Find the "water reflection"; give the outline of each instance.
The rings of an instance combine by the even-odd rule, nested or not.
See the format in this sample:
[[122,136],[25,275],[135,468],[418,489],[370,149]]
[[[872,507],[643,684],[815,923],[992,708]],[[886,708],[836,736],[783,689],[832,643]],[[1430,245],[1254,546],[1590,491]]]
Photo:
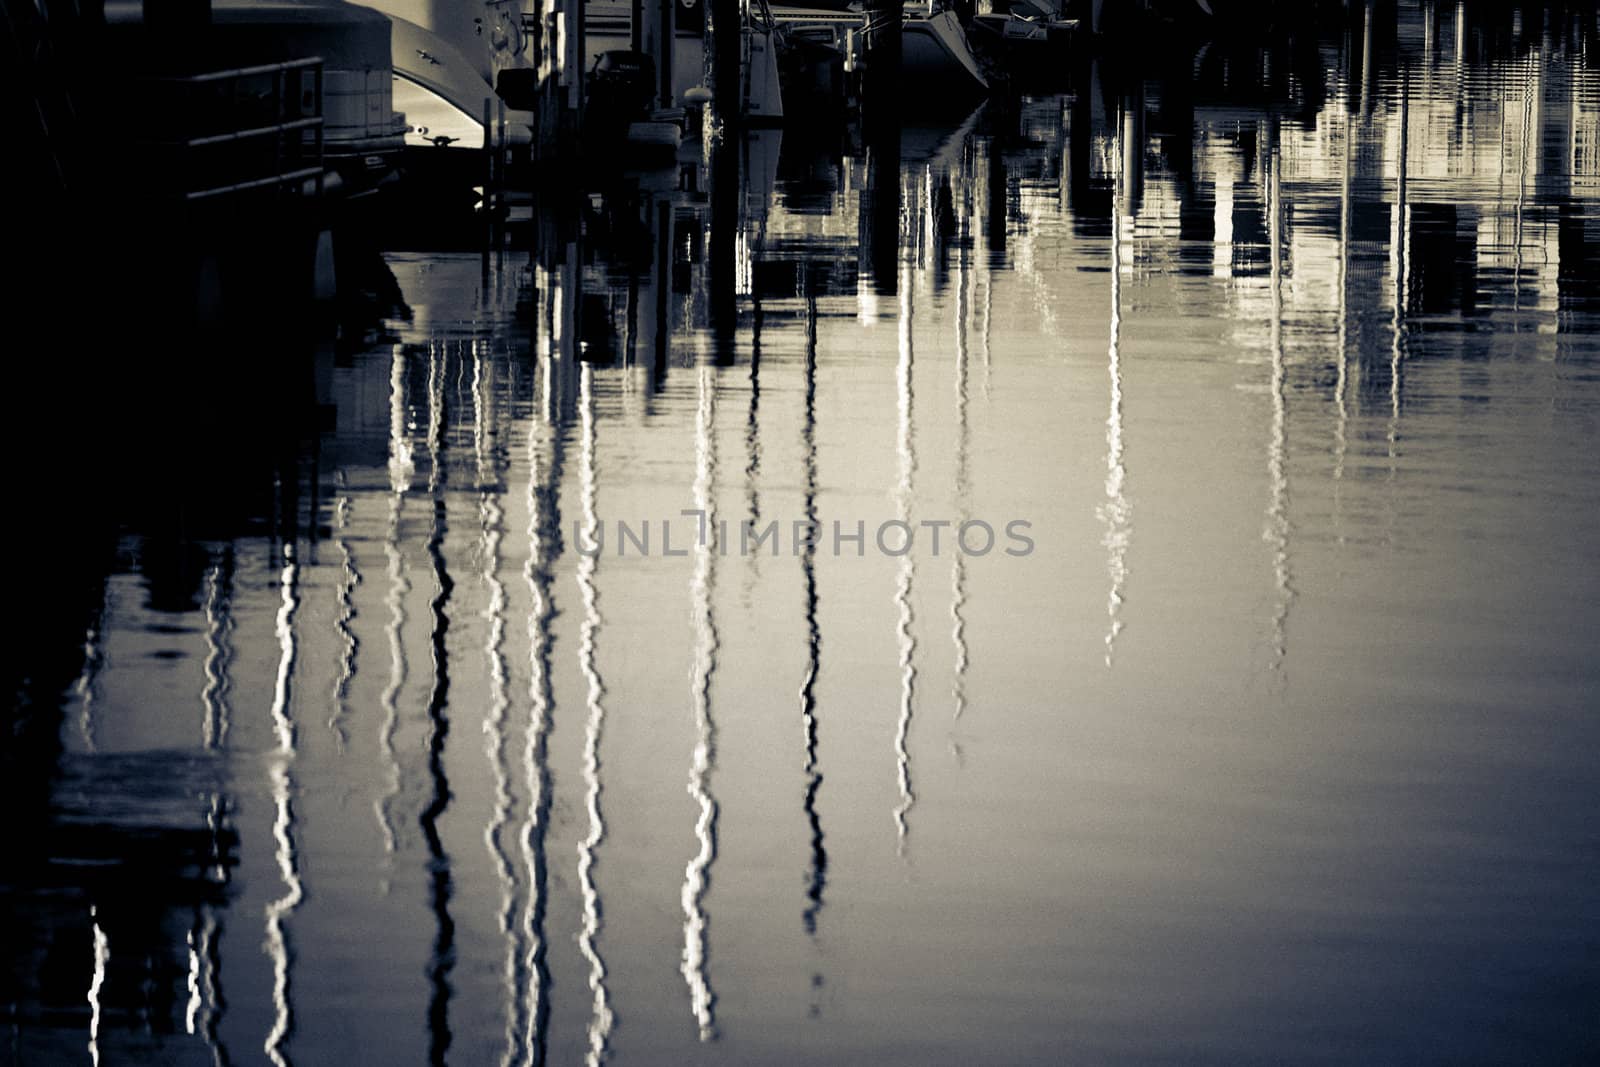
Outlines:
[[447,409],[443,382],[447,369],[446,353],[436,348],[430,352],[429,376],[428,427],[429,490],[432,498],[433,519],[427,549],[434,573],[435,594],[431,602],[432,626],[430,642],[434,678],[427,706],[427,734],[428,770],[433,790],[418,819],[428,852],[428,896],[435,923],[435,933],[427,971],[430,989],[427,1014],[430,1063],[443,1065],[453,1037],[448,1017],[452,992],[451,974],[455,963],[455,924],[449,906],[453,893],[451,860],[439,829],[439,819],[448,807],[452,796],[444,762],[445,746],[450,727],[449,710],[450,681],[447,636],[451,621],[449,610],[455,583],[449,573],[443,549],[448,526],[445,490]]
[[[1525,9],[1518,20],[1463,5],[1362,4],[1303,42],[1213,41],[1148,64],[1083,60],[1066,95],[1030,97],[865,143],[786,131],[773,185],[760,178],[760,144],[543,210],[529,264],[424,254],[389,259],[414,314],[386,343],[322,357],[315,386],[272,409],[270,443],[218,438],[225,476],[174,469],[181,522],[149,484],[111,494],[123,540],[63,637],[52,743],[13,742],[37,781],[14,815],[46,845],[22,845],[1,879],[19,931],[0,996],[21,1061],[227,1062],[230,1044],[273,1062],[359,1056],[435,1062],[969,1060],[1281,1062],[1330,1039],[1353,1058],[1516,1063],[1583,1059],[1595,909],[1583,798],[1594,791],[1593,538],[1600,95],[1592,22]],[[615,525],[677,517],[700,513],[707,536],[683,559],[620,551]],[[1028,557],[960,550],[963,526],[1019,518],[1040,534]],[[928,692],[948,685],[956,760],[917,761]],[[780,548],[728,566],[742,524],[776,523]],[[150,400],[126,439],[183,423]],[[687,680],[694,732],[687,754],[675,747]],[[220,388],[210,405],[247,411],[258,401]],[[234,837],[252,878],[229,884]],[[865,551],[832,536],[863,521]],[[877,832],[890,808],[897,854]]]
[[383,794],[375,801],[386,857],[392,857],[397,847],[396,829],[390,809],[401,790],[401,769],[394,742],[399,722],[399,698],[405,687],[409,670],[407,650],[403,638],[407,618],[406,597],[410,590],[401,538],[403,505],[413,472],[409,441],[405,387],[406,358],[402,346],[395,344],[390,361],[390,384],[388,469],[389,479],[388,515],[384,547],[387,564],[388,589],[385,600],[388,609],[387,638],[390,664],[389,677],[379,701],[384,712],[379,731],[379,746],[388,769]]
[[[804,778],[803,808],[810,836],[810,854],[805,886],[806,903],[802,910],[802,922],[806,933],[815,939],[827,882],[828,856],[818,803],[823,778],[819,756],[819,731],[817,689],[823,641],[818,614],[820,600],[817,575],[817,537],[807,537],[800,547],[806,641],[806,663],[799,693],[804,756],[802,766]],[[817,410],[817,347],[818,309],[813,280],[808,273],[805,282],[805,337],[804,396],[801,429],[801,444],[803,468],[802,505],[806,530],[818,530]]]
[[509,670],[505,653],[507,592],[500,573],[505,517],[499,490],[501,477],[498,448],[489,442],[493,399],[492,384],[485,375],[485,354],[476,342],[473,346],[473,433],[479,495],[481,578],[489,597],[482,614],[488,626],[485,652],[490,691],[490,702],[484,724],[486,755],[493,777],[492,811],[483,835],[500,887],[499,931],[506,944],[503,966],[504,998],[504,1065],[513,1062],[520,1041],[522,1000],[519,971],[524,952],[516,919],[518,908],[516,872],[503,838],[513,815],[507,715],[511,705]]
[[[970,431],[968,412],[968,326],[971,272],[966,256],[963,252],[959,262],[954,315],[956,332],[954,341],[955,443],[955,468],[953,494],[955,505],[955,530],[959,533],[971,518]],[[958,544],[952,552],[950,612],[954,653],[952,686],[953,718],[959,719],[965,710],[967,702],[966,675],[969,664],[969,655],[963,611],[966,600],[966,559]]]
[[228,606],[231,600],[233,557],[231,550],[223,550],[220,559],[208,569],[204,582],[204,605],[206,645],[206,655],[203,668],[205,683],[202,693],[203,718],[202,727],[202,745],[211,751],[226,743],[230,717],[228,678],[233,657],[232,638],[233,622]]
[[271,711],[277,746],[268,770],[275,813],[273,828],[275,856],[284,893],[266,906],[266,949],[273,965],[273,1022],[262,1049],[277,1067],[290,1063],[285,1047],[294,1025],[290,974],[294,956],[286,924],[304,898],[294,837],[293,782],[290,768],[296,754],[296,730],[290,714],[291,682],[298,654],[295,620],[299,605],[298,583],[299,575],[293,544],[284,544],[281,583],[282,602],[277,617],[276,634],[280,649]]
[[340,641],[339,669],[334,684],[331,710],[327,725],[334,734],[341,751],[348,740],[343,721],[348,708],[350,687],[355,678],[360,644],[354,626],[356,615],[355,592],[363,578],[352,550],[349,534],[352,500],[348,493],[342,493],[335,503],[336,542],[339,549],[341,573],[337,594],[338,613],[334,622]]
[[86,750],[92,753],[96,748],[96,720],[99,679],[107,665],[103,643],[105,627],[109,624],[112,607],[109,584],[107,585],[98,611],[84,634],[82,650],[83,665],[72,691],[78,702],[78,729]]
[[695,568],[691,589],[696,636],[690,688],[697,732],[687,789],[699,808],[694,830],[699,849],[686,866],[682,897],[685,918],[682,971],[689,988],[691,1009],[702,1042],[716,1038],[715,997],[708,975],[708,919],[705,902],[712,867],[717,853],[717,803],[710,790],[710,776],[716,760],[716,728],[712,713],[711,688],[720,641],[713,610],[716,581],[715,559],[727,547],[717,516],[714,496],[717,467],[716,444],[716,381],[714,367],[701,366],[698,379],[699,398],[696,423],[694,502],[698,529],[695,552]]
[[[554,702],[552,678],[553,560],[561,553],[559,501],[554,487],[560,484],[562,469],[561,439],[541,414],[532,419],[527,438],[528,489],[526,494],[528,555],[523,573],[532,603],[528,614],[530,710],[524,754],[524,770],[529,804],[521,840],[527,883],[522,929],[526,948],[518,983],[524,991],[519,1008],[525,1035],[522,1044],[524,1059],[529,1065],[542,1065],[546,1058],[550,979],[545,928],[549,887],[546,848],[552,801],[552,786],[548,758],[548,739]],[[541,363],[543,380],[548,389],[552,372],[548,355]]]
[[1287,623],[1293,595],[1289,557],[1288,476],[1286,466],[1287,440],[1286,409],[1286,363],[1283,332],[1283,206],[1281,184],[1281,161],[1274,136],[1269,177],[1270,186],[1269,221],[1271,316],[1269,341],[1271,364],[1270,392],[1271,400],[1271,434],[1268,450],[1268,472],[1270,491],[1265,537],[1272,544],[1276,602],[1272,620],[1273,632],[1272,670],[1280,670],[1287,655]]
[[[1119,153],[1122,163],[1114,180],[1112,200],[1110,258],[1110,317],[1108,353],[1109,413],[1106,420],[1105,483],[1105,500],[1100,507],[1101,518],[1106,527],[1103,542],[1106,549],[1110,588],[1107,598],[1107,628],[1104,639],[1106,667],[1113,666],[1116,641],[1123,628],[1122,612],[1127,574],[1126,556],[1131,534],[1130,507],[1125,494],[1126,470],[1124,458],[1123,385],[1121,358],[1122,278],[1124,272],[1122,238],[1126,217],[1124,211],[1124,172],[1128,164],[1128,151]],[[1128,138],[1130,121],[1124,123],[1123,139]]]
[[100,1060],[101,996],[104,988],[110,953],[109,939],[99,923],[93,905],[90,910],[93,942],[93,955],[92,974],[87,996],[90,1012],[88,1031],[88,1046],[93,1064],[98,1067]]
[[899,280],[898,355],[896,378],[898,424],[897,436],[898,478],[894,494],[899,530],[905,537],[904,545],[885,549],[899,556],[894,600],[898,615],[897,640],[899,653],[900,699],[894,744],[900,800],[893,812],[897,833],[897,847],[903,854],[909,832],[908,815],[916,800],[912,787],[911,759],[907,744],[914,711],[917,669],[915,661],[916,641],[912,628],[913,621],[912,590],[915,574],[913,531],[910,523],[916,466],[915,435],[913,421],[913,267],[908,262],[903,263]]
[[587,713],[582,770],[587,793],[585,800],[589,823],[588,834],[579,845],[579,876],[583,907],[583,921],[578,943],[589,966],[588,983],[592,996],[586,1062],[593,1067],[605,1061],[614,1020],[606,980],[606,966],[596,944],[604,922],[594,871],[597,851],[605,836],[605,823],[601,808],[600,747],[605,719],[604,686],[597,664],[598,633],[603,623],[596,580],[597,561],[601,553],[601,529],[597,508],[597,436],[593,366],[585,361],[579,370],[579,407],[581,427],[580,488],[584,530],[577,575],[584,611],[578,656],[587,691]]

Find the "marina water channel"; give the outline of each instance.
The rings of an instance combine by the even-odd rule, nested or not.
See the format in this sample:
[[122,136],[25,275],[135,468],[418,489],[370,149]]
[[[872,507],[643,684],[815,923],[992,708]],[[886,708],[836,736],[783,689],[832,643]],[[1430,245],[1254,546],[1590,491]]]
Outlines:
[[[1600,1054],[1599,746],[1600,490],[1600,86],[1592,36],[1466,32],[1447,5],[1407,7],[1379,46],[1330,37],[1290,56],[1193,54],[1191,68],[1083,78],[1080,89],[904,129],[893,168],[850,141],[766,130],[743,141],[732,277],[710,264],[703,207],[647,182],[576,203],[558,255],[390,253],[399,300],[368,335],[231,370],[194,424],[153,409],[122,410],[111,466],[68,477],[74,495],[129,479],[155,502],[120,510],[87,625],[63,648],[82,668],[26,710],[36,776],[11,786],[28,845],[4,865],[6,1048],[15,1063],[1312,1063],[1582,1063]],[[731,341],[706,325],[731,300]],[[1257,104],[1217,87],[1258,80]],[[267,392],[272,417],[235,420]]]

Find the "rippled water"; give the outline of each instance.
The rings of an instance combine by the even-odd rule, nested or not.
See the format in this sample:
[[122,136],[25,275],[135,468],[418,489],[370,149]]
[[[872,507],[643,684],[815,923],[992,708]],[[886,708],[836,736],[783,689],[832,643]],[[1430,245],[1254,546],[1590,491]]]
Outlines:
[[[390,321],[394,340],[315,353],[275,456],[219,524],[216,483],[182,474],[158,492],[183,522],[129,517],[59,713],[60,753],[32,822],[45,853],[6,874],[8,1050],[18,1062],[963,1063],[1588,1062],[1600,1054],[1600,823],[1596,823],[1600,510],[1600,91],[1592,14],[1531,28],[1442,4],[1327,33],[1309,58],[1209,47],[1176,73],[1094,70],[1073,92],[903,135],[898,157],[765,133],[744,144],[734,228],[693,195],[647,190],[591,202],[586,234],[524,263],[413,253],[388,259],[411,315]],[[252,402],[251,374],[221,406]]]

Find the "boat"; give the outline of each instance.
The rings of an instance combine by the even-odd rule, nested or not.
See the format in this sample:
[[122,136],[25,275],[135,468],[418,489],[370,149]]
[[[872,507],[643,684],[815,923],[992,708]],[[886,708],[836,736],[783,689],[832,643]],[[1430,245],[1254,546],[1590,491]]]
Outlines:
[[956,103],[958,99],[968,100],[989,90],[989,83],[954,12],[930,10],[920,15],[907,14],[903,26],[902,85],[903,103],[910,105],[927,104],[937,107]]
[[[382,180],[399,164],[405,121],[396,111],[392,97],[390,28],[382,18],[365,8],[337,0],[211,0],[205,48],[191,59],[195,73],[225,71],[237,77],[233,92],[268,96],[280,76],[267,68],[316,58],[321,71],[321,153],[328,172],[324,183],[339,183],[348,193],[363,190]],[[149,51],[144,5],[128,0],[112,0],[104,6],[107,27],[126,51]],[[142,127],[159,128],[178,117],[172,110],[192,106],[194,101],[164,102],[141,120]],[[221,138],[213,138],[207,148],[218,151]]]
[[[406,115],[409,127],[405,143],[412,148],[482,149],[485,142],[485,113],[487,104],[492,123],[498,123],[499,99],[494,87],[501,72],[529,66],[523,45],[522,13],[518,4],[483,2],[476,0],[359,0],[360,5],[387,15],[392,25],[393,98],[395,107]],[[514,111],[506,120],[507,138],[513,143],[526,143],[531,137],[531,113]]]
[[[904,8],[901,85],[904,105],[911,111],[945,110],[963,104],[987,92],[990,84],[953,10],[938,10],[931,1]],[[781,5],[772,5],[774,23],[787,38],[813,46],[824,45],[840,49],[846,70],[858,70],[862,55],[865,14],[857,9],[843,10]]]
[[[744,77],[740,95],[744,121],[758,125],[780,123],[784,115],[779,73],[779,52],[771,12],[764,0],[745,4],[741,33],[741,52]],[[703,0],[676,0],[670,71],[664,70],[661,55],[651,56],[663,78],[663,90],[658,101],[662,109],[682,105],[686,92],[705,83],[705,65]],[[586,69],[592,69],[604,54],[635,50],[636,43],[649,51],[648,42],[635,40],[632,23],[634,5],[631,0],[589,0],[584,6],[584,46],[587,53]]]
[[[855,71],[861,56],[865,15],[858,6],[844,7],[845,0],[822,0],[819,5],[770,4],[765,0],[747,2],[742,37],[745,77],[742,95],[745,121],[759,125],[780,122],[784,116],[782,70],[794,86],[797,66],[809,84],[802,91],[804,98],[823,98],[835,93],[839,70]],[[914,111],[943,110],[966,103],[988,91],[990,84],[953,10],[938,10],[930,2],[905,7],[902,44],[902,83],[907,108]],[[585,7],[585,46],[591,66],[604,53],[634,48],[632,0],[589,0]],[[681,102],[686,91],[702,83],[705,62],[701,19],[683,20],[683,0],[678,0],[678,21],[670,60],[672,102]],[[816,58],[831,50],[840,58],[836,64],[818,62]],[[798,53],[807,53],[805,63],[794,62]],[[693,8],[701,8],[705,0],[695,0]]]

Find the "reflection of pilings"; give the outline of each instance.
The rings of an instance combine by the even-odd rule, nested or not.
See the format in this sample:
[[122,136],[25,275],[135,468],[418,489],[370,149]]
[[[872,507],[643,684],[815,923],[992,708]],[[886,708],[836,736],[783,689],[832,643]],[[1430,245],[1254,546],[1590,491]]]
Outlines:
[[903,27],[902,0],[865,0],[864,12],[863,44],[864,48],[861,90],[863,118],[870,131],[892,130],[897,138],[902,103],[900,89],[903,51]]
[[881,296],[896,292],[900,253],[900,132],[896,126],[871,130],[866,147],[867,159],[867,183],[861,194],[858,241],[860,259],[859,276],[871,279],[873,290]]
[[705,905],[711,867],[716,857],[718,805],[710,790],[710,775],[715,763],[716,727],[712,716],[710,692],[719,643],[714,614],[715,556],[718,551],[714,491],[716,472],[716,379],[713,367],[699,367],[699,401],[697,410],[695,504],[699,517],[692,595],[696,634],[695,658],[690,682],[697,734],[687,789],[700,808],[694,830],[700,848],[687,864],[681,897],[685,918],[681,970],[689,988],[691,1007],[702,1041],[715,1039],[715,997],[708,976],[708,920]]
[[1099,510],[1106,528],[1103,543],[1107,550],[1110,587],[1107,603],[1108,627],[1105,639],[1105,664],[1112,667],[1116,640],[1124,626],[1121,616],[1126,578],[1126,553],[1131,534],[1130,508],[1125,495],[1126,471],[1124,461],[1122,409],[1123,398],[1120,353],[1122,253],[1121,238],[1124,216],[1120,201],[1120,179],[1113,193],[1111,240],[1111,307],[1108,354],[1110,394],[1107,434],[1105,500]]
[[672,329],[671,306],[672,271],[676,246],[675,229],[675,207],[670,199],[665,198],[656,206],[657,222],[655,229],[656,255],[654,288],[656,295],[654,345],[651,381],[651,389],[657,393],[664,387]]
[[482,615],[487,625],[485,653],[491,700],[484,720],[485,752],[493,776],[494,790],[490,816],[483,838],[501,890],[500,933],[505,943],[504,980],[505,1048],[501,1062],[508,1065],[514,1062],[520,1038],[522,1001],[518,991],[522,956],[521,930],[516,922],[517,906],[516,874],[503,838],[513,810],[508,753],[507,713],[510,706],[508,666],[505,655],[507,592],[499,574],[505,514],[500,499],[499,449],[491,444],[493,383],[485,373],[485,359],[481,344],[473,342],[473,412],[474,446],[479,490],[480,576],[489,598]]
[[432,621],[431,644],[433,682],[428,705],[428,766],[433,792],[418,819],[428,851],[429,901],[437,929],[427,968],[430,990],[428,1009],[429,1052],[430,1064],[443,1064],[452,1039],[448,1016],[452,988],[449,976],[454,964],[454,922],[448,909],[452,893],[451,863],[438,830],[438,821],[452,798],[444,764],[444,749],[449,730],[448,701],[450,683],[446,640],[450,619],[447,609],[455,585],[445,565],[443,546],[447,530],[444,435],[448,424],[442,374],[448,354],[436,350],[431,361],[429,389],[430,425],[429,434],[430,486],[434,516],[427,548],[434,572],[435,595],[431,602]]
[[1272,316],[1270,325],[1272,430],[1268,451],[1268,468],[1270,495],[1265,536],[1273,546],[1273,562],[1276,592],[1276,606],[1273,618],[1274,644],[1272,669],[1280,669],[1286,657],[1286,628],[1290,604],[1294,595],[1288,561],[1288,481],[1286,469],[1286,432],[1285,359],[1283,332],[1283,208],[1281,186],[1282,157],[1274,136],[1270,181],[1269,226]]
[[203,666],[205,682],[202,692],[203,717],[202,732],[203,746],[210,751],[225,743],[230,723],[230,692],[229,671],[234,653],[231,636],[234,626],[231,609],[233,556],[231,547],[224,549],[219,560],[207,570],[204,585],[204,613],[206,621],[205,643],[207,651]]
[[341,561],[340,581],[337,593],[338,610],[336,629],[340,637],[340,662],[332,696],[332,706],[327,725],[333,732],[342,751],[346,738],[342,722],[348,700],[349,689],[356,673],[359,641],[353,627],[357,613],[353,593],[363,579],[350,546],[349,527],[352,503],[349,494],[341,494],[335,506],[336,539],[340,551]]
[[[802,547],[802,571],[804,579],[807,634],[807,669],[800,691],[801,722],[805,755],[803,767],[805,788],[803,804],[811,834],[811,853],[806,895],[808,902],[801,915],[807,934],[815,935],[818,916],[822,908],[828,861],[817,801],[823,779],[818,758],[818,732],[816,686],[823,640],[818,619],[818,594],[814,537],[806,537]],[[808,287],[805,374],[805,396],[801,437],[804,459],[803,492],[805,518],[809,531],[817,529],[817,447],[816,440],[817,300]]]
[[902,264],[899,282],[900,311],[899,320],[899,357],[897,370],[898,418],[897,452],[899,460],[899,476],[896,490],[897,514],[906,538],[905,550],[900,558],[895,597],[899,619],[897,628],[900,677],[900,703],[895,740],[898,785],[900,800],[893,813],[900,852],[904,851],[909,830],[908,815],[915,802],[908,745],[908,737],[913,715],[916,677],[915,657],[916,641],[912,631],[913,615],[911,600],[915,571],[910,523],[916,461],[913,419],[913,269],[908,258]]
[[604,1061],[614,1018],[609,1002],[604,962],[595,945],[603,923],[600,901],[594,877],[597,850],[606,833],[601,807],[600,746],[604,723],[604,688],[596,660],[597,634],[602,623],[595,574],[599,552],[600,524],[596,509],[596,433],[592,367],[586,363],[580,367],[580,408],[582,428],[581,488],[584,535],[576,574],[584,607],[579,653],[580,667],[587,683],[587,712],[583,769],[589,825],[589,835],[578,845],[580,885],[585,919],[579,937],[580,950],[590,965],[588,980],[592,995],[592,1013],[588,1029],[589,1049],[585,1061],[592,1067]]
[[385,552],[389,585],[385,600],[389,610],[389,620],[386,628],[390,653],[390,676],[380,699],[384,714],[379,731],[379,744],[387,769],[385,791],[374,803],[386,854],[391,856],[396,848],[396,833],[390,808],[401,787],[400,766],[394,745],[398,719],[398,698],[407,680],[408,665],[402,630],[406,621],[405,598],[411,587],[406,575],[400,532],[403,502],[413,473],[413,464],[406,417],[405,384],[406,359],[402,348],[396,344],[391,358],[390,441],[389,456],[390,504],[385,541]]
[[[547,906],[548,867],[545,847],[551,808],[551,786],[547,750],[553,703],[551,622],[555,614],[552,593],[552,562],[559,554],[560,521],[557,492],[561,469],[561,439],[546,420],[536,414],[530,426],[527,447],[529,478],[527,496],[529,549],[523,574],[531,596],[528,620],[530,671],[530,714],[524,754],[524,771],[528,786],[528,812],[522,836],[522,852],[528,875],[528,894],[524,912],[523,931],[526,953],[521,974],[532,987],[524,996],[526,1034],[524,1042],[525,1061],[532,1067],[545,1063],[550,979],[546,958],[545,917]],[[540,366],[546,376],[552,371],[547,358]]]
[[713,351],[719,364],[732,363],[737,327],[737,275],[739,202],[742,194],[739,144],[732,138],[724,137],[710,148],[710,217],[707,250],[707,303]]
[[991,136],[985,140],[987,169],[985,184],[987,193],[986,216],[983,232],[984,255],[981,260],[986,268],[986,277],[991,277],[994,256],[1004,257],[1007,245],[1007,223],[1009,188],[1003,148],[999,137]]
[[1122,135],[1120,140],[1122,195],[1122,213],[1131,218],[1137,217],[1141,206],[1144,186],[1145,108],[1143,84],[1141,79],[1135,92],[1122,100]]
[[299,602],[297,592],[298,571],[292,543],[283,547],[284,565],[280,578],[282,601],[275,624],[280,647],[280,659],[275,683],[272,716],[278,744],[269,772],[276,815],[274,825],[275,854],[285,893],[266,906],[266,947],[273,964],[274,1022],[262,1049],[276,1067],[285,1067],[288,1062],[284,1047],[294,1027],[289,973],[294,957],[284,924],[303,899],[304,891],[299,874],[293,833],[294,815],[292,805],[293,783],[289,768],[295,756],[295,728],[290,714],[291,682],[297,654],[294,620]]

